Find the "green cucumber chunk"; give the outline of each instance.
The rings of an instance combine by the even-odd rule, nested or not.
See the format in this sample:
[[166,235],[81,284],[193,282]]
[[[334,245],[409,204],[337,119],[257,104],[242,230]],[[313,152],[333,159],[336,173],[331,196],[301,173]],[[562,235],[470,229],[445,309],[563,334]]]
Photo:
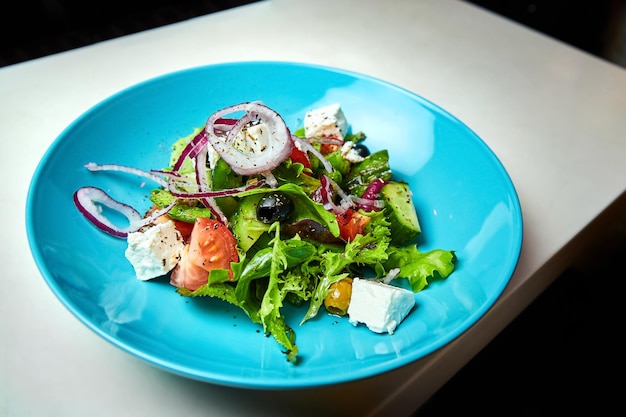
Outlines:
[[[194,223],[198,217],[209,218],[213,217],[210,209],[200,205],[192,205],[181,203],[173,206],[167,215],[172,219],[189,223]],[[169,191],[161,189],[156,189],[151,191],[150,199],[158,208],[163,208],[172,203],[175,199]]]
[[262,222],[257,219],[257,208],[259,201],[263,196],[263,194],[254,194],[243,197],[239,200],[239,204],[236,210],[230,219],[231,226],[234,236],[237,241],[238,245],[242,250],[247,252],[250,247],[255,243],[264,232],[268,230],[270,225]]
[[385,204],[384,210],[390,222],[392,242],[397,245],[403,245],[414,239],[421,233],[421,229],[415,207],[413,203],[411,191],[408,184],[404,182],[392,181],[384,185],[381,190],[381,196],[384,200]]

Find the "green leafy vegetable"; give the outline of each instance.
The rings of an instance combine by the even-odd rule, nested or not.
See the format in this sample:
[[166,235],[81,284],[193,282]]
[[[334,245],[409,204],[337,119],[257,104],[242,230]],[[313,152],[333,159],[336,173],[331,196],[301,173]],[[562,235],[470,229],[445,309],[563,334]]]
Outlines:
[[415,243],[406,247],[399,248],[395,247],[390,248],[389,258],[385,264],[388,268],[399,267],[400,271],[399,275],[408,279],[413,292],[418,292],[424,289],[432,279],[441,278],[446,278],[452,273],[455,268],[456,256],[454,251],[434,250],[427,252],[420,252]]
[[[391,197],[385,196],[385,209],[367,212],[354,208],[366,221],[364,227],[347,241],[340,239],[341,226],[336,214],[326,205],[313,200],[312,196],[320,194],[321,174],[329,176],[344,193],[342,197],[338,191],[335,200],[344,199],[346,193],[359,197],[372,181],[393,182],[388,151],[382,150],[365,157],[362,162],[351,162],[343,158],[341,151],[334,148],[325,157],[334,169],[332,173],[327,172],[319,159],[310,155],[311,168],[306,168],[301,162],[293,163],[289,157],[271,171],[278,184],[277,188],[259,187],[231,196],[216,199],[227,215],[241,255],[239,261],[231,264],[233,275],[229,280],[227,270],[214,270],[209,273],[207,284],[194,291],[178,289],[178,294],[191,297],[206,296],[218,298],[242,309],[253,322],[260,325],[266,335],[271,335],[283,349],[288,361],[296,364],[299,351],[294,330],[286,321],[283,310],[287,302],[298,305],[308,302],[308,307],[298,324],[304,324],[319,314],[330,291],[331,285],[347,277],[365,276],[375,279],[386,277],[391,270],[400,269],[397,278],[406,278],[414,292],[423,291],[433,280],[447,278],[454,270],[457,259],[454,251],[440,250],[421,252],[413,239],[409,246],[402,246],[407,240],[398,235],[397,217],[413,208],[410,191],[401,194],[402,203],[389,208]],[[259,220],[256,212],[261,198],[269,192],[280,192],[292,200],[295,208],[284,225],[277,221],[269,225]],[[235,174],[224,160],[218,159],[212,169],[208,168],[213,190],[241,187],[249,179]],[[183,220],[206,215],[208,209],[181,202],[171,214]],[[176,162],[185,146],[199,133],[199,129],[175,143],[171,161]],[[174,199],[168,191],[158,190],[153,193],[152,201],[160,207],[170,204]],[[348,134],[343,140],[358,142],[365,140],[365,134]],[[416,218],[411,224],[405,215],[400,217],[405,229],[415,223],[414,229],[418,231],[419,224]],[[311,227],[311,234],[290,233],[296,227]],[[191,159],[184,164],[184,172],[193,175],[195,171]],[[304,128],[294,131],[295,136],[304,137]],[[313,227],[322,229],[324,238],[313,232]],[[319,152],[321,143],[311,143]],[[329,206],[339,206],[339,202],[333,200]]]

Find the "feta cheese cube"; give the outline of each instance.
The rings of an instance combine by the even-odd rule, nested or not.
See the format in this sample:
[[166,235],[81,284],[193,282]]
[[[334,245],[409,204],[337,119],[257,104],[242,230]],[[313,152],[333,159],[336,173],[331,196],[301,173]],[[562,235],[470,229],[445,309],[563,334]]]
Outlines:
[[305,114],[304,123],[305,135],[307,138],[322,137],[343,139],[348,130],[348,122],[339,104],[334,104],[323,107],[310,111]]
[[413,293],[408,290],[373,280],[366,279],[354,278],[352,286],[352,294],[348,310],[349,322],[355,326],[361,323],[365,324],[371,331],[378,333],[382,333],[386,332],[392,334],[400,323],[404,320],[415,304],[415,298]]
[[127,239],[128,244],[125,255],[132,265],[138,279],[144,281],[164,275],[173,269],[180,259],[180,255],[184,246],[183,238],[176,228],[173,221],[169,220],[165,222],[158,223],[142,231],[133,232],[128,234]]

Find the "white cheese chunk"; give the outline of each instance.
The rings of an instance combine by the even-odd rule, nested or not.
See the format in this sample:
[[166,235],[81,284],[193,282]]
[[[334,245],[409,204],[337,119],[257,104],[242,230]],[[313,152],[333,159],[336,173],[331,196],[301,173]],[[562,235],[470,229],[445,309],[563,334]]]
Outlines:
[[352,293],[348,310],[349,322],[356,326],[360,323],[364,324],[372,331],[378,333],[382,333],[386,332],[392,334],[400,323],[404,320],[415,304],[415,298],[413,293],[408,290],[376,281],[367,279],[353,278]]
[[331,138],[343,139],[348,130],[348,122],[339,104],[332,104],[327,106],[312,110],[305,114],[304,122],[305,136],[308,138],[324,137]]
[[262,122],[254,124],[243,129],[239,133],[235,138],[233,142],[233,147],[243,153],[250,155],[258,154],[264,151],[270,144],[270,129],[265,123]]
[[363,161],[364,159],[354,148],[355,142],[351,141],[346,141],[341,148],[341,154],[344,159],[350,161],[348,162],[357,163]]
[[213,170],[216,166],[220,157],[219,153],[211,146],[207,146],[208,154],[207,159],[209,168]]
[[173,221],[169,220],[168,221],[156,224],[142,231],[133,232],[128,234],[127,239],[128,244],[125,255],[132,265],[135,271],[137,279],[144,281],[161,276],[171,271],[178,262],[184,245],[183,238],[176,228]]

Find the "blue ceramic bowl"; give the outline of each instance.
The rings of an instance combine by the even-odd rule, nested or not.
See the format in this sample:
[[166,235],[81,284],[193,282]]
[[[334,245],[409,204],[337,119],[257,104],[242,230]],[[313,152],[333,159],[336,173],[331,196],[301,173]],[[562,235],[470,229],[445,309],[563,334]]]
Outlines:
[[[446,345],[478,320],[500,296],[516,267],[522,243],[522,218],[518,197],[506,170],[485,143],[464,124],[438,106],[409,91],[368,76],[334,68],[286,62],[237,62],[194,68],[158,77],[121,91],[92,108],[65,129],[48,150],[35,171],[28,195],[26,218],[29,244],[44,280],[61,302],[83,323],[107,341],[157,367],[190,378],[228,386],[281,389],[318,386],[369,377],[408,364]],[[89,173],[83,166],[88,162],[124,164],[148,170],[167,166],[172,141],[203,125],[211,113],[228,105],[259,99],[279,112],[292,130],[301,127],[306,110],[339,102],[354,130],[366,132],[370,150],[387,149],[395,176],[410,182],[423,232],[420,250],[440,249],[455,250],[459,259],[456,271],[446,280],[435,282],[415,295],[417,307],[392,335],[371,333],[365,326],[352,326],[347,320],[324,314],[298,327],[303,309],[286,308],[288,321],[296,330],[301,361],[295,366],[287,362],[276,341],[263,335],[259,326],[251,323],[242,311],[216,299],[180,297],[166,280],[138,281],[124,255],[126,242],[99,231],[78,212],[71,199],[75,190],[84,185],[98,186],[140,210],[148,209],[150,188],[130,177]]]

